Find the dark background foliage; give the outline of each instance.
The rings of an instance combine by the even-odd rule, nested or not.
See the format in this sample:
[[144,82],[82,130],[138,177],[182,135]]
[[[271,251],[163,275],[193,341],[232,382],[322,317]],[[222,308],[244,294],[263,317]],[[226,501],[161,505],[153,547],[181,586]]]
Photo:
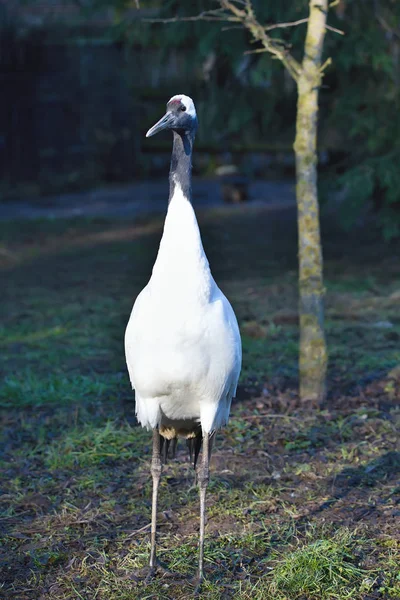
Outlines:
[[[39,185],[40,192],[83,187],[103,182],[120,181],[156,174],[167,161],[168,148],[161,139],[144,144],[143,134],[170,95],[182,90],[195,98],[201,124],[198,135],[196,173],[213,176],[217,164],[233,160],[252,176],[285,177],[294,175],[293,146],[296,109],[296,87],[280,63],[266,54],[246,53],[257,49],[245,31],[230,24],[196,21],[153,23],[151,19],[193,16],[217,6],[216,2],[199,0],[185,4],[176,0],[140,2],[140,10],[129,0],[45,3],[30,1],[0,4],[1,37],[0,74],[3,90],[0,115],[0,157],[3,197],[21,192],[21,182]],[[345,32],[344,36],[328,30],[324,51],[325,58],[332,57],[332,63],[326,71],[320,96],[319,146],[322,201],[331,201],[333,190],[340,191],[342,220],[347,227],[372,207],[383,235],[388,239],[398,235],[400,223],[399,125],[400,91],[400,5],[394,0],[343,0],[329,11],[328,24]],[[266,24],[295,21],[307,16],[307,2],[265,2],[253,1],[259,21]],[[306,24],[272,31],[272,35],[285,41],[297,59],[301,60]]]

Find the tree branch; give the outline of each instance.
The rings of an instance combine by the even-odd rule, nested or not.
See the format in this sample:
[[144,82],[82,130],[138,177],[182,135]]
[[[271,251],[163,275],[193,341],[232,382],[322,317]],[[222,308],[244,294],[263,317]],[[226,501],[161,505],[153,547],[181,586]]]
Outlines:
[[304,18],[293,22],[279,23],[264,27],[265,31],[269,31],[278,28],[286,28],[296,26],[300,24],[308,22],[308,18]]
[[324,71],[325,71],[328,66],[332,64],[332,58],[330,57],[328,57],[325,62],[321,66],[319,70],[322,75]]
[[273,55],[281,61],[295,81],[298,80],[301,70],[301,66],[296,59],[292,56],[287,48],[283,47],[281,43],[268,36],[264,29],[257,21],[252,19],[253,20],[247,20],[246,25],[247,28],[252,34],[255,39],[262,43],[266,51]]
[[325,27],[326,29],[339,34],[341,35],[345,35],[345,32],[329,25],[327,24],[325,24]]
[[383,28],[386,31],[391,35],[396,37],[400,39],[400,32],[393,28],[388,25],[388,24],[383,17],[375,12],[376,19]]
[[254,42],[262,44],[263,48],[256,51],[257,53],[266,51],[282,62],[292,77],[297,81],[301,72],[301,65],[290,53],[286,45],[280,40],[270,37],[267,32],[272,29],[290,27],[306,22],[309,19],[301,19],[295,22],[291,22],[266,26],[262,26],[257,19],[252,4],[251,0],[217,0],[221,7],[214,10],[204,11],[195,16],[183,17],[177,17],[162,19],[143,19],[147,22],[158,23],[175,23],[181,21],[204,21],[231,22],[240,24],[251,33]]
[[201,20],[206,21],[219,21],[240,22],[241,20],[231,15],[226,14],[224,8],[220,8],[215,10],[203,11],[197,15],[193,16],[184,17],[160,18],[144,18],[143,21],[154,23],[162,23],[166,24],[171,23],[175,23],[183,21],[197,21]]
[[258,48],[260,49],[253,50],[249,50],[244,52],[245,55],[255,54],[264,53],[268,51],[264,48]]
[[223,17],[210,16],[205,14],[199,18],[201,15],[184,17],[166,18],[143,18],[143,22],[154,23],[169,24],[174,23],[196,21],[200,20],[204,21],[225,22],[239,22],[239,20],[232,17],[227,18]]
[[221,5],[226,10],[230,12],[240,19],[245,19],[248,8],[248,4],[247,0],[245,0],[245,10],[238,9],[231,1],[227,0],[219,0],[219,1]]

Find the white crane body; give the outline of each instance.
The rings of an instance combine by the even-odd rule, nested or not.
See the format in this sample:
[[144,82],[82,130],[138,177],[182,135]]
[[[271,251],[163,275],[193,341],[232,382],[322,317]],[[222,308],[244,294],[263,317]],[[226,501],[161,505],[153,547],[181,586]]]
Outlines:
[[125,342],[127,364],[131,382],[136,394],[136,405],[137,417],[141,425],[149,429],[160,427],[161,436],[165,432],[168,439],[172,434],[172,429],[176,429],[178,434],[187,437],[199,423],[203,431],[210,433],[228,423],[231,398],[235,395],[241,360],[241,351],[238,325],[231,305],[215,283],[210,271],[208,261],[204,252],[193,207],[177,185],[169,206],[162,239],[150,281],[137,298],[127,327]]
[[174,138],[171,163],[169,204],[160,246],[149,282],[136,299],[125,333],[125,355],[131,383],[135,391],[137,419],[141,425],[153,431],[153,453],[151,471],[153,478],[150,573],[154,573],[156,562],[156,523],[158,490],[161,472],[161,449],[167,450],[172,439],[175,448],[177,437],[186,437],[195,466],[202,442],[203,446],[202,464],[197,468],[200,493],[200,527],[199,582],[203,579],[204,554],[205,500],[213,433],[227,423],[232,399],[235,395],[241,367],[241,340],[237,321],[232,307],[213,279],[203,247],[196,217],[191,201],[191,157],[197,122],[195,107],[191,99],[183,95],[172,97],[167,106],[167,114],[147,132],[147,137],[163,129],[172,129]]

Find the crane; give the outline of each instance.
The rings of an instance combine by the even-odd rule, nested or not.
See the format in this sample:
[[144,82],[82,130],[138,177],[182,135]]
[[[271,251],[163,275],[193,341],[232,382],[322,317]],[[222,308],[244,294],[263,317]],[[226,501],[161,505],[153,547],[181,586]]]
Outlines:
[[[153,576],[156,571],[156,523],[158,492],[162,466],[162,455],[166,460],[171,441],[174,452],[178,436],[186,438],[191,458],[197,471],[200,501],[200,523],[198,581],[200,586],[204,576],[204,541],[206,510],[206,490],[209,479],[209,466],[214,433],[228,422],[231,402],[236,393],[242,358],[241,341],[237,320],[232,307],[213,279],[203,246],[198,224],[191,200],[191,166],[193,145],[198,123],[194,103],[187,95],[174,95],[168,102],[166,114],[146,133],[149,137],[163,130],[172,130],[173,145],[169,178],[169,199],[162,238],[150,279],[135,301],[125,333],[125,355],[131,383],[135,393],[137,419],[142,426],[152,431],[152,449],[151,472],[153,482],[151,528],[151,543],[149,575]],[[197,464],[202,445],[201,461]]]

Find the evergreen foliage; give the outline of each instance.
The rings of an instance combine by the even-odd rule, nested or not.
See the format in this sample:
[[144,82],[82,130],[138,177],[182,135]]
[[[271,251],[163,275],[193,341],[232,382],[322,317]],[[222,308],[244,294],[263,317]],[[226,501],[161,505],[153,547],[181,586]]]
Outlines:
[[330,181],[334,178],[337,187],[345,188],[346,192],[342,213],[345,222],[350,226],[366,204],[371,203],[377,214],[377,220],[385,238],[389,239],[400,234],[400,171],[399,167],[400,141],[400,4],[392,0],[375,1],[369,0],[361,3],[355,1],[344,3],[337,17],[338,26],[346,30],[346,35],[339,42],[330,35],[327,40],[327,50],[334,60],[333,68],[325,79],[329,87],[324,103],[326,130],[336,130],[335,141],[337,162],[331,166]]
[[[400,171],[398,164],[400,147],[400,4],[394,0],[341,1],[329,9],[328,24],[343,31],[345,36],[328,30],[323,58],[332,57],[332,64],[326,69],[320,97],[319,146],[321,151],[327,151],[328,162],[323,173],[324,190],[342,190],[344,201],[341,208],[343,224],[351,226],[360,214],[372,207],[376,212],[376,221],[387,240],[400,234]],[[114,0],[115,14],[115,35],[123,36],[133,44],[160,49],[160,59],[166,65],[171,58],[171,50],[182,56],[179,62],[179,83],[185,85],[195,97],[203,127],[199,132],[199,142],[218,146],[227,150],[236,143],[253,149],[273,147],[289,150],[294,139],[296,108],[296,87],[279,62],[267,54],[244,54],[255,49],[246,31],[224,23],[197,21],[182,21],[167,24],[143,21],[142,16],[149,18],[187,18],[217,7],[217,3],[207,0],[184,3],[174,0],[157,1],[140,0],[141,13],[137,13],[129,0]],[[308,5],[306,0],[297,1],[265,2],[254,0],[253,5],[259,22],[268,25],[291,22],[307,17]],[[292,27],[272,30],[270,35],[285,41],[296,59],[302,59],[306,23]],[[170,80],[171,90],[175,92],[177,81]],[[97,0],[93,6],[104,6],[104,0]],[[330,192],[324,195],[327,200],[333,198]]]

